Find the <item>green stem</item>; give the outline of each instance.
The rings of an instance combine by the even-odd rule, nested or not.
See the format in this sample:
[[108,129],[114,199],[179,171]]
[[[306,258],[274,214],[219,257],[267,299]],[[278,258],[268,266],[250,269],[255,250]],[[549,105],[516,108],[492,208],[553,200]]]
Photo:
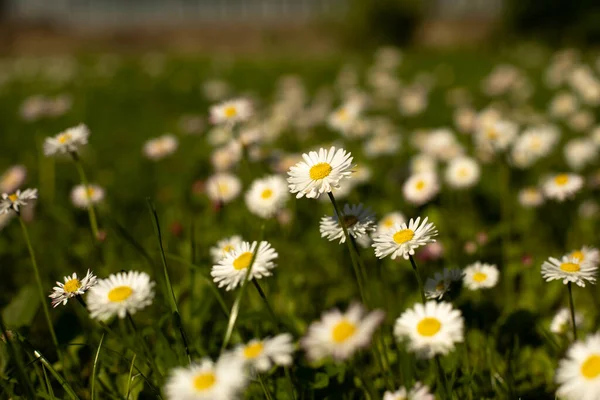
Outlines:
[[271,395],[264,382],[261,376],[261,374],[257,374],[257,377],[260,384],[262,388],[266,398],[269,400],[273,400],[272,399]]
[[576,341],[577,339],[577,333],[575,315],[575,311],[572,293],[572,282],[568,282],[567,287],[568,287],[569,297],[570,309],[572,326],[573,334],[573,340]]
[[60,350],[56,334],[53,327],[52,321],[50,317],[48,306],[46,302],[47,299],[45,293],[35,256],[26,225],[21,216],[19,212],[18,215],[24,238],[26,242],[30,256],[34,271],[38,292],[46,320],[51,336],[54,345],[58,356],[62,361],[62,354]]
[[35,396],[35,391],[26,371],[21,354],[13,342],[14,337],[12,332],[8,332],[4,324],[1,312],[0,314],[0,328],[3,338],[6,343],[10,359],[16,363],[17,377],[18,377],[17,381],[23,388],[26,396],[32,400]]
[[418,283],[421,297],[423,303],[425,304],[426,300],[424,292],[424,288],[423,284],[422,279],[417,268],[417,266],[414,259],[412,255],[408,255],[414,272]]
[[358,258],[352,245],[351,240],[344,222],[344,216],[339,208],[334,196],[332,192],[328,192],[328,195],[333,206],[340,225],[342,228],[345,238],[345,242],[350,253],[352,263],[354,270],[355,275],[361,298],[364,305],[368,307],[365,293],[362,282],[360,269]]
[[436,366],[438,371],[438,378],[439,384],[441,387],[444,394],[444,398],[448,400],[449,400],[451,399],[451,395],[449,391],[447,379],[443,368],[441,364],[440,358],[438,354],[435,357]]
[[132,359],[130,367],[130,371],[129,371],[127,388],[125,400],[129,400],[130,395],[131,391],[131,386],[133,370],[135,365],[136,354],[134,352]]
[[97,369],[99,361],[99,357],[103,342],[105,337],[105,333],[103,333],[98,346],[94,360],[92,373],[91,390],[91,400],[95,399],[95,386],[97,371]]
[[88,208],[87,206],[88,215],[92,232],[95,240],[99,240],[99,232],[95,210],[90,197],[88,193],[89,184],[82,164],[77,153],[75,152],[70,152],[77,170],[81,181],[86,190],[86,195],[88,198]]

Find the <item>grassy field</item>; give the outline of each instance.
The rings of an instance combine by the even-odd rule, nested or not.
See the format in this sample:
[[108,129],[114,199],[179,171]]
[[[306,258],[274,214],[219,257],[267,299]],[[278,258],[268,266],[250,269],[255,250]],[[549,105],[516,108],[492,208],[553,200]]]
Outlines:
[[[333,55],[328,59],[253,59],[185,57],[153,54],[141,57],[111,55],[49,58],[4,59],[0,63],[0,131],[2,135],[1,170],[20,164],[28,170],[22,188],[38,188],[38,201],[5,224],[0,237],[2,325],[12,332],[0,349],[1,398],[143,399],[147,398],[224,399],[228,396],[171,396],[165,388],[173,369],[189,364],[180,331],[185,331],[191,360],[218,359],[231,327],[230,349],[251,339],[291,332],[295,346],[324,312],[336,308],[345,311],[354,301],[385,312],[385,318],[365,347],[344,360],[308,360],[304,346],[297,345],[292,366],[251,373],[238,398],[309,399],[373,399],[420,381],[439,399],[554,399],[558,385],[555,372],[573,341],[570,325],[563,334],[550,331],[551,320],[560,308],[569,307],[569,293],[561,281],[544,282],[540,270],[543,262],[586,246],[599,247],[597,199],[600,177],[597,155],[579,170],[566,161],[563,151],[569,140],[584,138],[600,145],[594,132],[597,104],[586,100],[581,88],[567,81],[548,85],[548,69],[565,64],[561,77],[586,64],[597,80],[594,55],[581,52],[578,57],[531,46],[517,46],[498,51],[436,53],[409,49],[395,65],[392,55]],[[337,200],[340,205],[361,203],[375,211],[376,221],[395,210],[408,218],[428,217],[438,230],[437,248],[418,249],[414,258],[423,281],[446,268],[462,270],[477,261],[497,265],[500,278],[493,288],[472,290],[456,281],[442,299],[461,311],[465,337],[444,356],[421,358],[393,334],[396,319],[422,299],[410,260],[377,258],[371,246],[357,248],[364,267],[364,299],[358,291],[354,256],[346,245],[320,237],[319,222],[324,215],[334,215],[331,202],[290,196],[278,216],[264,220],[248,211],[243,195],[255,179],[277,173],[287,178],[284,155],[294,156],[332,144],[350,151],[358,167],[371,175]],[[153,303],[126,319],[113,318],[101,326],[75,298],[53,309],[48,298],[56,281],[75,272],[82,278],[89,268],[100,280],[120,271],[144,271],[156,282]],[[255,112],[250,121],[232,128],[233,140],[248,126],[258,126],[261,134],[228,169],[242,181],[242,193],[229,203],[218,204],[206,194],[206,181],[216,172],[210,158],[220,146],[210,139],[221,137],[208,119],[210,106],[237,97],[250,98]],[[505,151],[482,152],[476,145],[477,126],[461,131],[454,117],[458,109],[480,117],[491,108],[518,126],[518,136],[531,126],[553,124],[561,134],[556,144],[528,168],[519,168],[511,157],[514,139]],[[419,206],[407,200],[402,187],[414,171],[414,155],[429,151],[426,134],[442,126],[450,129],[461,151],[477,160],[482,174],[475,186],[458,191],[445,181],[448,147],[442,146],[433,172],[442,188]],[[252,284],[227,292],[212,281],[210,247],[233,234],[252,242],[264,238],[279,253],[273,275],[259,280],[265,300]],[[89,143],[78,152],[87,179],[105,189],[105,198],[94,207],[101,239],[93,238],[88,211],[73,207],[70,190],[82,181],[71,157],[46,157],[43,151],[44,140],[82,122],[90,129]],[[523,207],[518,192],[529,186],[542,187],[548,175],[571,172],[584,178],[586,184],[564,202],[549,198],[537,207]],[[577,332],[579,340],[598,331],[600,298],[596,287],[588,282],[584,287],[572,286],[574,307],[584,318]],[[328,126],[326,118],[349,98],[367,99],[353,126],[364,125],[365,135],[342,133]],[[179,145],[174,153],[154,162],[143,155],[144,142],[167,133],[176,135]],[[59,348],[54,345],[44,313],[22,226],[28,231]],[[364,145],[385,128],[401,145],[390,154],[369,154]],[[32,96],[69,96],[71,105],[53,115],[39,114]],[[398,99],[411,87],[427,99],[423,111],[409,116],[398,110]],[[552,98],[565,91],[580,99],[567,116],[558,116],[548,111]],[[491,72],[503,63],[514,66],[496,94],[482,88]],[[186,132],[181,119],[195,115],[202,121],[196,132]],[[223,94],[206,89],[206,83],[217,79],[227,84]],[[156,208],[164,253],[160,249],[152,208]],[[576,114],[584,112],[593,119],[590,123],[578,122]],[[389,80],[377,87],[374,76]],[[600,398],[600,391],[591,389],[592,399]]]

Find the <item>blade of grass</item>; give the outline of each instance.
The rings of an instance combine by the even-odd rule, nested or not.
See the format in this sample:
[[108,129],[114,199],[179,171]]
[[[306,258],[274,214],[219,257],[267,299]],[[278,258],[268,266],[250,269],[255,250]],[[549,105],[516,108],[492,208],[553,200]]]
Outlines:
[[42,369],[45,381],[47,387],[48,393],[51,399],[55,399],[55,397],[52,386],[47,374],[46,369],[43,365],[42,368]]
[[103,343],[105,337],[105,333],[103,333],[100,340],[95,356],[94,360],[92,373],[91,390],[91,399],[94,400],[95,398],[95,385],[96,379],[97,369],[99,362],[99,357],[100,353]]
[[128,383],[127,385],[126,400],[130,399],[129,398],[131,389],[131,385],[133,370],[136,357],[136,356],[135,352],[132,359],[128,377]]

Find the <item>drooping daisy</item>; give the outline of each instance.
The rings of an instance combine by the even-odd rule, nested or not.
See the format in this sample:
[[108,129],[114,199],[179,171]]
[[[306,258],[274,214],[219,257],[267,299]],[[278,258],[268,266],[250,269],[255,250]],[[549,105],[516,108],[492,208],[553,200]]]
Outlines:
[[79,148],[87,144],[88,138],[90,132],[86,125],[80,123],[80,125],[70,128],[60,133],[54,137],[50,137],[45,139],[43,147],[44,153],[47,156],[77,152]]
[[600,334],[596,333],[586,338],[585,340],[576,342],[568,349],[566,357],[560,361],[556,376],[556,381],[559,386],[556,394],[561,398],[567,400],[597,400],[600,396]]
[[248,382],[248,378],[244,370],[244,364],[240,359],[229,354],[225,354],[220,357],[215,364],[211,359],[205,358],[186,367],[179,367],[172,370],[166,382],[165,391],[169,400],[232,400],[239,399],[243,390]]
[[253,182],[245,196],[246,205],[251,212],[262,218],[269,218],[273,216],[282,209],[289,196],[286,180],[282,177],[278,175],[274,175],[256,180]]
[[429,301],[424,304],[419,303],[415,305],[413,309],[406,310],[396,321],[394,328],[394,332],[398,340],[408,339],[408,349],[423,358],[431,358],[437,354],[445,355],[454,349],[456,343],[463,341],[463,335],[464,323],[462,315],[460,311],[453,308],[450,303],[442,302]]
[[576,283],[578,286],[585,287],[585,280],[595,285],[597,271],[598,267],[590,263],[583,262],[577,257],[567,256],[563,256],[561,260],[551,257],[542,264],[542,268],[541,270],[543,278],[548,282],[554,280],[562,280],[564,285],[570,282]]
[[[363,236],[367,235],[375,230],[375,215],[369,208],[365,208],[362,204],[351,205],[347,204],[343,208],[341,221],[345,226],[349,235],[357,239]],[[321,217],[320,228],[321,237],[327,238],[330,242],[339,239],[339,243],[345,243],[346,238],[338,215]]]
[[37,199],[37,189],[27,189],[22,192],[18,190],[14,193],[11,194],[3,193],[0,202],[0,214],[8,213],[10,210],[14,210],[15,212],[19,212],[19,207],[25,206],[32,200]]
[[546,180],[543,186],[544,193],[549,198],[557,200],[561,202],[570,197],[571,197],[582,188],[584,182],[582,177],[576,174],[562,173],[553,176]]
[[464,268],[464,275],[463,282],[466,287],[471,290],[475,290],[491,288],[497,284],[499,277],[499,270],[495,265],[487,264],[478,261]]
[[235,355],[251,366],[251,368],[259,372],[267,372],[273,365],[284,366],[288,366],[293,363],[293,359],[292,355],[294,351],[293,337],[288,333],[284,333],[271,338],[268,337],[260,340],[256,339],[252,340],[246,344],[240,345],[235,349]]
[[393,229],[396,224],[400,225],[406,222],[406,218],[402,213],[398,211],[394,211],[387,214],[379,221],[376,231],[376,235],[379,235]]
[[343,149],[337,149],[332,147],[328,150],[321,148],[318,153],[314,151],[302,155],[304,160],[291,167],[288,173],[288,178],[289,188],[291,193],[297,193],[296,197],[300,198],[304,196],[308,198],[317,198],[320,194],[330,192],[334,189],[339,187],[341,180],[351,176],[353,167],[352,162],[353,159],[351,153]]
[[222,239],[216,243],[216,245],[210,248],[210,253],[214,263],[218,263],[223,257],[235,249],[239,245],[243,242],[242,236],[235,235],[230,237]]
[[[237,246],[223,257],[219,262],[212,267],[211,274],[215,283],[217,283],[219,288],[224,287],[228,291],[236,288],[245,278],[248,268],[251,264],[258,243],[256,241],[251,243],[247,242],[243,242]],[[262,241],[258,247],[250,275],[248,279],[260,279],[264,277],[273,275],[271,271],[276,267],[274,260],[279,256],[267,241]]]
[[436,272],[433,277],[426,280],[424,287],[425,295],[427,299],[436,299],[441,300],[444,295],[450,290],[452,283],[460,281],[463,277],[463,272],[458,269],[454,269],[444,268],[443,272]]
[[544,197],[542,193],[538,188],[534,187],[527,187],[519,191],[518,196],[519,203],[526,208],[534,208],[540,206],[544,201]]
[[230,100],[212,106],[210,109],[210,121],[214,124],[233,124],[247,120],[251,117],[253,112],[251,104],[249,100],[242,98]]
[[424,385],[420,382],[416,382],[412,389],[408,390],[402,386],[395,392],[386,391],[383,396],[383,400],[435,400],[435,396],[430,392],[430,388],[426,385]]
[[57,307],[59,304],[66,305],[69,299],[78,295],[82,295],[93,286],[96,284],[97,278],[89,269],[83,279],[79,279],[76,272],[71,276],[64,276],[64,283],[56,281],[57,286],[53,287],[53,292],[49,296],[52,300],[51,302],[53,307]]
[[177,150],[178,146],[178,142],[177,137],[171,134],[167,134],[162,136],[149,140],[144,144],[143,148],[143,152],[146,157],[151,160],[156,161],[166,157],[172,154]]
[[428,223],[427,217],[422,220],[419,216],[416,220],[411,218],[408,223],[397,224],[390,230],[375,237],[373,246],[375,249],[375,253],[378,258],[383,258],[390,255],[393,260],[398,256],[402,256],[408,260],[410,255],[414,255],[416,248],[436,241],[432,238],[438,233],[433,223]]
[[228,203],[234,200],[239,194],[241,190],[241,182],[236,176],[230,173],[223,172],[212,175],[206,182],[206,191],[208,196],[213,202],[224,203]]
[[403,186],[403,195],[407,201],[415,205],[421,205],[432,199],[439,191],[439,185],[436,173],[426,172],[412,175],[408,179]]
[[577,258],[580,262],[584,262],[598,267],[600,260],[600,252],[597,248],[593,248],[588,246],[583,246],[581,249],[572,251],[568,256]]
[[0,176],[0,193],[12,193],[16,191],[24,182],[27,175],[27,171],[25,167],[21,165],[16,165],[9,168],[5,173]]
[[109,320],[115,315],[122,319],[128,314],[133,314],[151,304],[154,297],[154,290],[155,282],[151,281],[149,275],[143,272],[133,271],[111,274],[108,278],[99,280],[96,285],[89,289],[87,297],[87,305],[91,317],[103,321]]
[[[552,320],[550,326],[550,331],[556,334],[565,334],[572,331],[572,327],[571,314],[569,308],[561,308],[555,315]],[[576,327],[582,326],[583,321],[583,317],[581,313],[577,312],[575,314],[575,321]]]
[[353,303],[344,314],[337,309],[323,313],[320,320],[314,322],[309,326],[307,334],[301,340],[301,345],[307,353],[307,357],[312,361],[317,361],[330,356],[339,361],[347,359],[360,349],[368,346],[374,332],[383,320],[385,315],[383,311],[377,310],[367,313],[360,304]]
[[466,188],[471,187],[479,181],[480,175],[480,168],[477,162],[473,159],[469,157],[458,157],[450,161],[447,167],[445,177],[448,184],[454,188]]
[[87,188],[83,185],[79,185],[75,186],[71,192],[71,200],[73,204],[77,207],[82,208],[87,208],[91,202],[91,204],[96,204],[101,202],[104,198],[104,189],[98,185],[93,184],[89,184]]

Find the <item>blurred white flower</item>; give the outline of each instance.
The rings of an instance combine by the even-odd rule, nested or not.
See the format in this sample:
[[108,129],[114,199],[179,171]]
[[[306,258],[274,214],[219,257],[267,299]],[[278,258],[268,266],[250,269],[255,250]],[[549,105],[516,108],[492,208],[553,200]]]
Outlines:
[[146,157],[151,160],[156,161],[166,157],[172,154],[177,150],[178,146],[178,140],[174,135],[170,134],[166,134],[157,138],[151,139],[146,142],[143,147],[143,152]]
[[86,125],[80,123],[80,125],[70,128],[59,134],[54,137],[46,138],[43,146],[45,155],[50,156],[58,154],[75,153],[83,146],[87,144],[90,132]]
[[228,203],[234,200],[239,194],[241,190],[241,181],[234,175],[229,173],[223,172],[212,175],[206,182],[206,191],[209,198],[216,203]]
[[89,184],[87,187],[83,185],[78,185],[73,188],[71,192],[71,200],[74,205],[79,208],[87,208],[91,204],[95,204],[99,203],[104,199],[105,193],[103,188],[98,185],[93,184]]

